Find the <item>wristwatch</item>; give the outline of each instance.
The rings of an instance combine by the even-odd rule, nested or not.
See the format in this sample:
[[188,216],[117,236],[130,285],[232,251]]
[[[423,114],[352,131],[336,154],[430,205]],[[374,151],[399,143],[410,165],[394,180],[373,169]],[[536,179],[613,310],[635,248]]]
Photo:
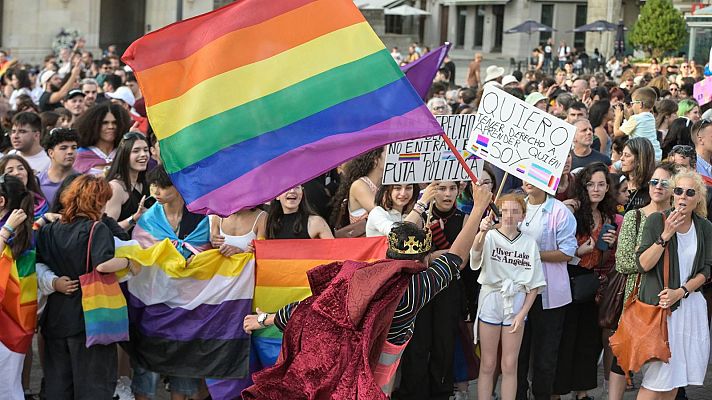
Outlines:
[[262,313],[258,315],[257,320],[258,324],[263,327],[266,327],[265,322],[269,314],[267,313]]
[[690,292],[683,284],[681,287],[684,291],[685,292],[683,296],[683,298],[688,298],[690,294]]
[[136,224],[136,222],[134,218],[133,219],[133,215],[132,215],[128,218],[128,222],[130,226],[132,226]]
[[662,236],[658,236],[660,237],[655,241],[655,244],[662,245],[660,246],[664,247],[666,246],[668,242],[663,239]]

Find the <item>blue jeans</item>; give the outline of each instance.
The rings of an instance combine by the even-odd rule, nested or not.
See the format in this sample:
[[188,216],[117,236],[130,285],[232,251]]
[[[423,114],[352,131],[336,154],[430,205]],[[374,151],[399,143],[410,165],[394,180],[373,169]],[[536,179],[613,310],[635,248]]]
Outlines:
[[[157,385],[160,379],[160,374],[150,371],[138,366],[133,366],[133,375],[131,389],[135,394],[144,396],[152,399],[155,398]],[[197,378],[179,377],[169,376],[170,388],[171,392],[182,394],[188,396],[196,394],[200,387],[201,379]]]

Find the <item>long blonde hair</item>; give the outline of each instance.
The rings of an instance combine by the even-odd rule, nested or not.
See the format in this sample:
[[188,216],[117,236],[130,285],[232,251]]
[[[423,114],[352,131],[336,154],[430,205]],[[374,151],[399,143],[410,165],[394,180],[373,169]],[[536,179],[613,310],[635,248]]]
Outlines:
[[693,171],[683,171],[685,172],[680,172],[674,175],[671,180],[671,185],[674,189],[681,179],[691,179],[694,183],[694,189],[699,196],[699,200],[694,210],[693,211],[700,216],[706,218],[707,216],[707,188],[702,179],[701,175]]

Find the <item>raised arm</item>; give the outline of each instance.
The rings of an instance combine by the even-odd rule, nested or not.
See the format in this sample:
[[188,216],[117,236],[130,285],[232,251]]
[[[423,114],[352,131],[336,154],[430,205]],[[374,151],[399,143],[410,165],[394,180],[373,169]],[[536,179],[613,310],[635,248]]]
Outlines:
[[473,245],[475,237],[483,215],[492,199],[492,194],[490,190],[483,186],[477,185],[473,185],[473,194],[474,204],[470,216],[450,248],[449,252],[456,255],[462,259],[468,258],[469,252]]

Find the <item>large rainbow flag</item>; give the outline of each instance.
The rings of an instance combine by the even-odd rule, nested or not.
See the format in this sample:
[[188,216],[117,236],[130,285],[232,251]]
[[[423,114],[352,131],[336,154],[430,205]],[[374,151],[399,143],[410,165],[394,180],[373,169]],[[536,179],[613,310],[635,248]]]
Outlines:
[[239,0],[215,11],[171,25],[140,38],[129,47],[122,58],[134,70],[147,106],[149,120],[159,140],[164,164],[191,211],[227,215],[244,208],[262,203],[368,150],[393,142],[440,134],[442,130],[391,57],[388,51],[351,0]]
[[136,241],[124,242],[116,248],[116,256],[129,258],[145,266],[138,275],[129,279],[124,287],[129,309],[131,341],[128,345],[134,359],[142,366],[152,371],[172,376],[242,378],[248,374],[250,339],[243,329],[242,322],[251,309],[254,290],[254,254],[242,253],[228,258],[223,256],[216,250],[209,250],[196,255],[189,265],[168,238],[156,244],[144,249]]
[[37,278],[35,268],[35,258],[36,254],[34,249],[28,250],[17,259],[13,257],[10,247],[6,245],[0,257],[0,342],[12,352],[24,355],[30,346],[36,325],[37,317]]

